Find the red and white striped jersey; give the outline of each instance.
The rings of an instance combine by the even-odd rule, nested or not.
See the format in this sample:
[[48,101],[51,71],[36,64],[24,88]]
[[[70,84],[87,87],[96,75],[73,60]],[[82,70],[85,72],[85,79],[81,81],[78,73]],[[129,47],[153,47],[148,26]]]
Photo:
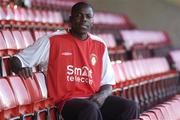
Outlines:
[[100,86],[107,84],[115,84],[114,74],[113,71],[108,54],[107,48],[105,44],[102,39],[94,35],[90,34],[86,40],[80,40],[74,37],[69,33],[65,31],[61,31],[53,34],[49,36],[44,36],[38,40],[31,46],[16,55],[21,61],[23,65],[23,67],[28,66],[26,67],[31,67],[40,64],[48,68],[48,75],[47,84],[49,95],[55,99],[55,101],[61,100],[65,100],[76,97],[89,97],[94,94],[99,90]]

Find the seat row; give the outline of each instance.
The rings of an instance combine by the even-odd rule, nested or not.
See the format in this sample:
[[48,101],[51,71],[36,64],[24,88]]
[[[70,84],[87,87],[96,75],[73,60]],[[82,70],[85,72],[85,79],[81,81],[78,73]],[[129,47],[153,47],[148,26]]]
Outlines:
[[[1,6],[0,7],[0,21],[1,25],[7,25],[18,26],[41,27],[54,27],[56,28],[62,26],[66,26],[65,22],[67,22],[67,20],[70,14],[70,11],[68,10],[55,10],[49,9],[51,10],[45,10],[30,8],[26,9],[21,7],[16,6],[18,5],[13,5],[9,4],[11,5]],[[129,19],[126,15],[116,14],[105,12],[95,12],[94,23],[96,28],[105,28],[110,29],[114,28],[119,29],[133,29],[134,27],[134,25]],[[71,3],[70,5],[75,3],[74,1],[70,2],[65,1],[65,3]],[[62,3],[63,3],[63,1],[59,1]]]
[[171,58],[173,63],[172,63],[174,68],[178,70],[179,72],[180,70],[180,50],[174,50],[169,53],[169,54]]
[[171,41],[167,33],[167,32],[162,31],[148,30],[121,30],[120,32],[120,36],[124,42],[124,45],[126,49],[130,51],[132,60],[133,59],[146,58],[153,57],[160,57],[167,56],[172,49],[172,46]]
[[153,58],[134,60],[121,62],[121,61],[112,62],[112,64],[115,74],[116,84],[114,87],[114,94],[124,96],[130,99],[134,100],[139,103],[140,107],[141,107],[141,111],[143,111],[150,108],[155,105],[159,103],[176,94],[177,92],[177,84],[179,77],[179,75],[177,71],[175,71],[171,70],[168,63],[166,59],[161,57],[156,57],[158,58]]
[[29,8],[27,9],[20,7],[19,7],[15,5],[9,5],[7,6],[0,6],[0,22],[3,26],[4,24],[17,25],[26,25],[30,26],[32,25],[36,26],[38,25],[50,27],[51,26],[61,26],[63,24],[63,20],[62,13],[60,11],[44,10],[33,9]]
[[34,30],[31,32],[30,30],[26,30],[10,29],[3,29],[2,31],[1,29],[0,36],[0,56],[12,55],[18,52],[18,51],[23,49],[34,43],[34,41],[38,39],[38,38],[43,36],[44,35],[52,33],[52,31],[48,31]]
[[167,101],[160,104],[159,104],[151,109],[148,110],[144,112],[140,115],[140,120],[179,120],[180,118],[180,96],[178,95],[176,95],[176,96]]
[[100,28],[106,28],[106,25],[108,30],[108,28],[110,29],[114,28],[119,29],[134,29],[135,27],[135,25],[129,20],[128,16],[120,14],[116,14],[105,12],[96,12],[94,15],[94,22],[96,29],[97,27]]
[[32,0],[31,3],[32,3],[32,7],[48,8],[63,9],[70,9],[72,5],[73,5],[77,2],[82,1],[86,1],[84,0],[45,0],[47,1],[43,0]]
[[47,119],[47,118],[55,116],[55,106],[54,106],[52,98],[48,98],[47,95],[47,90],[45,81],[45,77],[43,73],[34,73],[34,74],[33,78],[23,79],[18,76],[14,76],[2,77],[0,79],[0,118],[1,120],[12,119],[12,120],[19,119],[23,120],[28,118],[30,120],[42,120]]
[[171,44],[171,42],[169,38],[167,33],[163,31],[159,31],[145,30],[121,30],[120,33],[120,35],[124,41],[125,45],[127,49],[131,49],[133,45],[138,44],[142,44],[146,45],[151,44],[156,44],[154,45],[159,44],[157,45],[162,44]]

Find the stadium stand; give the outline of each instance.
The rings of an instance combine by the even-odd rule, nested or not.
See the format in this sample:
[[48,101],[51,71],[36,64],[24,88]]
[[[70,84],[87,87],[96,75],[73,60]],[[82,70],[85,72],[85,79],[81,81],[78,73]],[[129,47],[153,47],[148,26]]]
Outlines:
[[120,33],[120,35],[124,41],[124,46],[125,44],[126,49],[131,51],[132,59],[145,58],[156,56],[167,56],[170,51],[171,49],[172,51],[172,45],[169,37],[168,36],[167,32],[161,31],[143,30],[121,30]]
[[[180,50],[173,50],[171,41],[167,33],[163,31],[147,30],[138,30],[133,22],[130,21],[127,15],[117,14],[105,12],[95,12],[95,26],[91,31],[104,39],[108,47],[112,65],[115,75],[116,83],[113,87],[113,95],[122,96],[135,101],[140,104],[141,112],[139,120],[176,120],[180,119],[180,97],[179,93],[180,87],[179,77],[180,65]],[[47,98],[48,91],[46,85],[46,77],[44,73],[38,69],[34,69],[33,77],[26,80],[14,75],[9,67],[9,60],[11,56],[32,44],[35,40],[44,35],[50,34],[58,29],[68,28],[67,22],[70,11],[70,7],[79,0],[32,0],[32,8],[26,8],[15,5],[14,1],[10,0],[1,0],[0,7],[0,67],[0,120],[11,119],[19,119],[24,120],[25,118],[42,120],[47,119],[58,119],[58,113],[56,105],[52,102],[52,98]]]

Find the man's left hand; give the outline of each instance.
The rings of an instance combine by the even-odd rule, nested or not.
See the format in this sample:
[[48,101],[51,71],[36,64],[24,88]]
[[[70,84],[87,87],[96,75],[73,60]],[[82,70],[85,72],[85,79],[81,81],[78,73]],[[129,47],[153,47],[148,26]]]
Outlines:
[[90,98],[91,99],[89,100],[95,102],[100,108],[102,106],[104,102],[107,97],[104,93],[98,93],[94,95]]
[[112,86],[110,85],[103,85],[102,87],[101,85],[99,92],[92,96],[92,98],[91,96],[89,100],[95,102],[100,108],[102,106],[108,96],[111,95],[112,91]]

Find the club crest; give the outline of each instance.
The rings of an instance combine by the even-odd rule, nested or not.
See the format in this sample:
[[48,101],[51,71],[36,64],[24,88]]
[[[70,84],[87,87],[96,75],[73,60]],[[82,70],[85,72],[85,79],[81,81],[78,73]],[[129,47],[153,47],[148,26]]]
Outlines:
[[97,57],[93,52],[90,56],[91,65],[94,66],[96,65],[97,61]]

